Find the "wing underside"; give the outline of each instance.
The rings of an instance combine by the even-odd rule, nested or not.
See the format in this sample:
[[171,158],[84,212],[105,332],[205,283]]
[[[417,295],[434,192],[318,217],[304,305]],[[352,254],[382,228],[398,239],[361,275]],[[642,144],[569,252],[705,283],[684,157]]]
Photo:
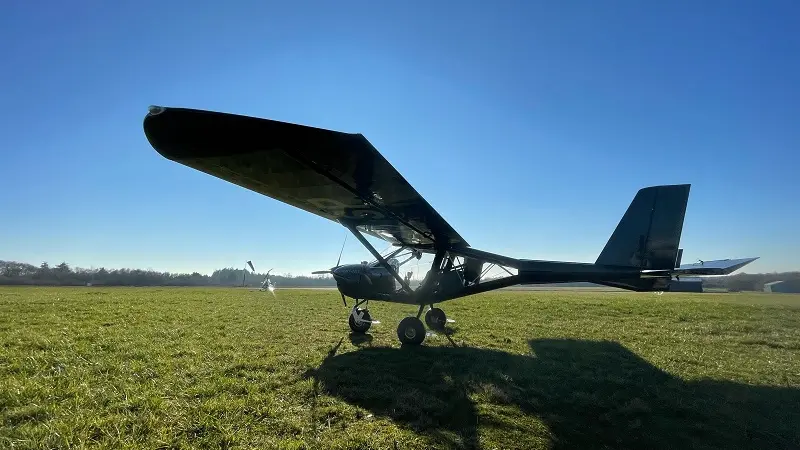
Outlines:
[[144,131],[151,145],[164,157],[277,200],[340,223],[354,223],[364,232],[392,243],[421,247],[440,245],[451,247],[469,245],[362,135],[345,133],[252,117],[183,108],[153,108],[144,121]]

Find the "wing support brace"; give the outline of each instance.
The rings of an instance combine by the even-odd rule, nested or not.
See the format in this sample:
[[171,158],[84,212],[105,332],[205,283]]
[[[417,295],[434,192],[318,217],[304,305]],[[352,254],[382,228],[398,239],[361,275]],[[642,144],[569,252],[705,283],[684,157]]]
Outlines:
[[353,224],[345,222],[341,222],[362,244],[376,259],[383,267],[387,269],[400,284],[405,292],[410,295],[413,295],[413,291],[407,283],[377,251],[366,239],[357,228]]

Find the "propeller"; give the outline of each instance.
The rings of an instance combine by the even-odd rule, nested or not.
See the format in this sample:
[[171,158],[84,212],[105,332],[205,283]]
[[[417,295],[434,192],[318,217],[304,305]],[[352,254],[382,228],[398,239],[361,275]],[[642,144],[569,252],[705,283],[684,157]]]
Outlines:
[[340,249],[340,254],[336,264],[333,268],[326,270],[321,270],[312,272],[312,274],[328,274],[332,273],[335,269],[339,267],[341,260],[341,259],[346,242],[347,238],[347,234],[346,233],[345,237],[341,250]]

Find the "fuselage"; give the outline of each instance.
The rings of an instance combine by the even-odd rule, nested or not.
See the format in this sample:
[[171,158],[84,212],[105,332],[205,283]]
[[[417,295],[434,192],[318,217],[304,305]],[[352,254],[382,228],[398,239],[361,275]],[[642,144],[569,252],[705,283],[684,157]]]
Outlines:
[[364,264],[346,264],[334,268],[331,272],[337,284],[337,288],[344,296],[359,299],[384,300],[389,298],[396,290],[396,281],[391,273],[385,268],[381,266],[372,266]]

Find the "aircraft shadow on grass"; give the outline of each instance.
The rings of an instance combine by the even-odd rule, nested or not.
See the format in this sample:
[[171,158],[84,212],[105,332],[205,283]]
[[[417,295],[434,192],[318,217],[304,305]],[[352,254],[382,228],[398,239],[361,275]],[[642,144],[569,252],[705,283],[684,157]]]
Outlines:
[[[800,389],[757,386],[714,380],[684,381],[657,368],[616,342],[542,339],[529,341],[533,355],[517,355],[495,350],[459,347],[416,347],[408,348],[366,347],[336,356],[337,344],[320,367],[306,374],[316,379],[317,389],[405,425],[449,447],[478,448],[478,428],[498,428],[505,436],[528,436],[532,417],[547,425],[551,448],[770,448],[800,448]],[[501,406],[494,413],[478,415],[471,395],[483,396],[481,402]],[[520,413],[505,414],[509,407],[519,409],[528,426],[519,425]]]

